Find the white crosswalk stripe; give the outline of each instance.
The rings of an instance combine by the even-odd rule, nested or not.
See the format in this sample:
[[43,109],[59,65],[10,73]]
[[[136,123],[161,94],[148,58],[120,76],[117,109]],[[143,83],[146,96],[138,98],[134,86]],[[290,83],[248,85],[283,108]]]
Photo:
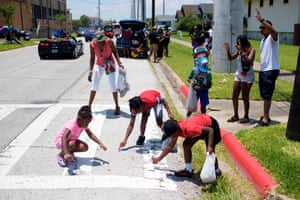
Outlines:
[[[14,104],[9,105],[0,105],[0,120],[12,113],[17,109],[24,108],[45,108],[45,111],[39,116],[0,153],[0,189],[49,189],[80,188],[112,188],[116,187],[123,188],[165,189],[168,190],[176,190],[176,184],[172,181],[166,178],[164,169],[168,169],[167,161],[163,160],[160,164],[152,165],[151,157],[160,153],[160,143],[147,142],[153,140],[159,141],[161,137],[161,132],[156,123],[153,113],[151,113],[147,126],[146,133],[146,143],[144,147],[144,177],[140,177],[109,175],[98,175],[92,174],[92,166],[87,163],[80,163],[78,168],[75,167],[71,174],[69,168],[64,169],[62,174],[54,175],[8,175],[9,172],[21,158],[34,142],[55,118],[65,108],[78,108],[82,105],[76,104]],[[94,118],[89,127],[96,135],[100,138],[106,117],[105,113],[94,113]],[[84,162],[82,158],[91,158],[95,156],[98,145],[89,139],[86,134],[80,138],[89,144],[89,151],[81,153],[78,162]],[[97,105],[96,110],[105,110],[112,105]]]

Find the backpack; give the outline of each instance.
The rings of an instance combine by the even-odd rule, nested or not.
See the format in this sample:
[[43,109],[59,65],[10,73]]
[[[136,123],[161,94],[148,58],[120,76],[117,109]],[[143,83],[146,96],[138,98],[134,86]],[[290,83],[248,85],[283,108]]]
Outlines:
[[200,86],[200,89],[209,89],[211,86],[211,81],[209,76],[210,76],[208,68],[206,71],[201,71],[197,68],[195,68],[194,73],[193,80],[194,78],[193,83],[193,87],[197,85],[198,86]]

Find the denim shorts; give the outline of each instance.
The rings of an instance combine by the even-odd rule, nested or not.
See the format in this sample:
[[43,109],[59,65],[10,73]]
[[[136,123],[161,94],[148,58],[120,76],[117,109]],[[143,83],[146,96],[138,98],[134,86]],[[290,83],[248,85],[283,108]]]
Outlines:
[[263,71],[259,72],[259,82],[260,94],[263,99],[267,100],[271,100],[275,89],[275,84],[280,71],[281,70],[271,70],[267,71]]
[[130,38],[123,38],[121,42],[122,45],[125,46],[130,46],[131,42]]

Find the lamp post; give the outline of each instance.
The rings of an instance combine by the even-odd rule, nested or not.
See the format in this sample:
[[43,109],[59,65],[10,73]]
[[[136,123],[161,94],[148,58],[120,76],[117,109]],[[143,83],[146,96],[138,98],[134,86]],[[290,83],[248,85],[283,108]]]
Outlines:
[[98,25],[100,29],[101,27],[101,21],[100,16],[101,18],[100,13],[100,0],[98,0],[98,16],[99,20],[98,18]]

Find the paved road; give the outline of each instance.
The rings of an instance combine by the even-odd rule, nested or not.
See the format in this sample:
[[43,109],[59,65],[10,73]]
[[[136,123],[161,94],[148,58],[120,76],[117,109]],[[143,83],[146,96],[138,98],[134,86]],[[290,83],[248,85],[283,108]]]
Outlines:
[[[126,148],[119,152],[118,145],[124,135],[129,119],[128,99],[145,89],[154,88],[164,92],[161,82],[166,87],[174,98],[179,95],[176,91],[171,91],[172,87],[159,69],[150,65],[147,60],[131,59],[122,59],[128,73],[128,78],[131,88],[125,97],[120,99],[121,115],[117,117],[113,115],[114,108],[106,77],[102,80],[100,90],[96,97],[93,108],[94,119],[90,127],[95,133],[108,147],[108,151],[101,150],[85,137],[81,137],[90,145],[89,152],[76,154],[79,162],[70,165],[66,168],[61,168],[57,165],[55,157],[57,153],[54,143],[55,136],[66,121],[74,117],[79,107],[87,103],[90,85],[87,80],[88,66],[88,52],[78,59],[74,60],[39,60],[35,47],[27,47],[22,49],[0,53],[0,59],[6,64],[1,66],[0,77],[2,95],[0,99],[0,135],[1,139],[0,160],[0,199],[119,199],[189,199],[202,196],[198,188],[200,183],[195,180],[183,179],[176,179],[166,176],[167,172],[184,167],[183,159],[176,153],[172,153],[160,163],[156,165],[151,164],[151,157],[160,153],[161,149],[160,137],[162,132],[156,127],[152,113],[146,132],[147,144],[141,147],[134,144],[139,133],[139,127],[137,123]],[[137,122],[141,121],[138,116]]]

